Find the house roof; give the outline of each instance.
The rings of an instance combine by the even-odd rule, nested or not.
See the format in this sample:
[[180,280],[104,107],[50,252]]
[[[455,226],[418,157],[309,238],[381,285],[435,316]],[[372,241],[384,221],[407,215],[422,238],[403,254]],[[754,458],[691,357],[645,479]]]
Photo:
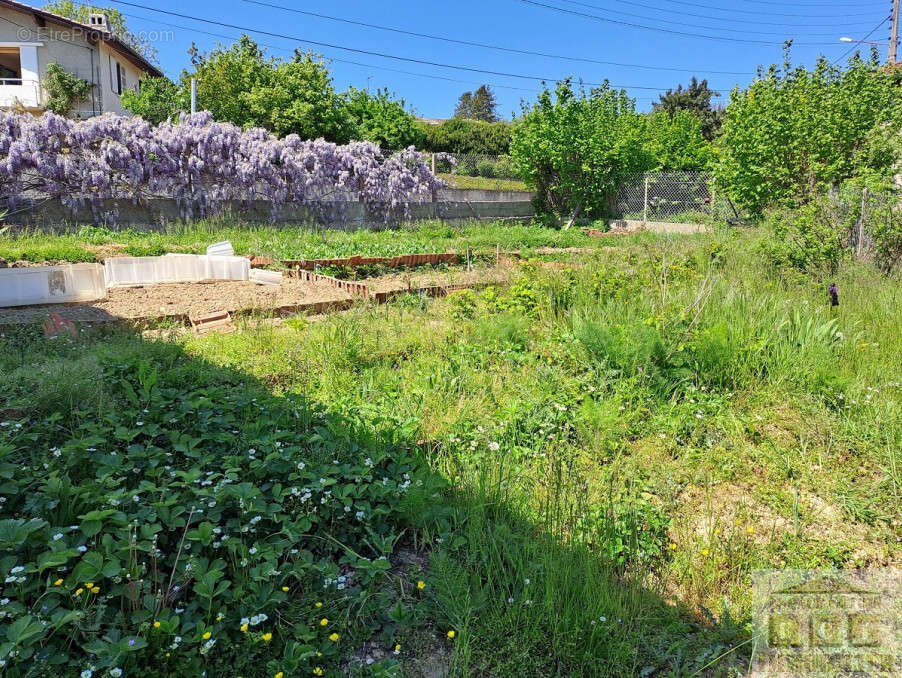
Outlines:
[[0,7],[8,7],[33,16],[40,26],[44,21],[50,21],[70,27],[74,27],[85,32],[90,42],[103,41],[151,75],[155,77],[162,77],[163,73],[142,55],[114,34],[51,12],[36,8],[14,0],[0,0]]

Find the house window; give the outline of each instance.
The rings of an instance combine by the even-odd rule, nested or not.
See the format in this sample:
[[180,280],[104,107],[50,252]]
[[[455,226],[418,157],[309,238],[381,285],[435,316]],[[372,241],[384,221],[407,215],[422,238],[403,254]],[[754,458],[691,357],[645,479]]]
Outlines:
[[16,47],[0,47],[0,85],[22,85],[22,74],[20,48]]
[[120,64],[116,61],[111,59],[110,65],[111,67],[111,90],[118,95],[120,96],[125,87],[125,75],[124,70]]

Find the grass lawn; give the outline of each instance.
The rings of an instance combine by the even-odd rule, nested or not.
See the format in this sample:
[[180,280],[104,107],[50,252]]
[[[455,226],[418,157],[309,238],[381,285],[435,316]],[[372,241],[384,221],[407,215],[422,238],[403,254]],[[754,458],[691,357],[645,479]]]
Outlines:
[[74,233],[51,235],[35,230],[26,230],[0,236],[0,256],[10,262],[24,260],[33,262],[62,261],[98,261],[107,256],[156,256],[168,252],[203,253],[210,243],[230,239],[237,253],[287,259],[343,257],[358,254],[366,256],[389,256],[401,254],[455,251],[463,252],[468,248],[494,252],[497,245],[506,250],[535,248],[543,246],[566,247],[602,247],[608,243],[603,239],[586,238],[577,228],[566,231],[550,230],[530,223],[502,224],[476,222],[455,226],[437,222],[427,222],[391,230],[321,231],[300,227],[235,226],[231,223],[212,221],[172,227],[161,232],[126,230],[117,231],[96,227],[83,227]]
[[[112,667],[128,675],[359,676],[661,676],[737,675],[748,663],[751,576],[754,569],[899,566],[902,561],[900,497],[902,282],[852,263],[829,279],[767,269],[756,246],[765,233],[720,231],[702,236],[601,238],[582,255],[544,256],[523,264],[512,285],[429,300],[413,298],[275,325],[252,318],[238,333],[200,337],[81,327],[74,338],[47,339],[36,329],[3,330],[0,342],[0,475],[5,520],[0,521],[0,575],[5,576],[7,675],[108,675]],[[424,251],[452,246],[588,245],[579,235],[527,227],[428,227],[397,233],[327,234],[327,245],[308,233],[261,229],[128,236],[126,242],[190,248],[229,236],[240,251],[291,256]],[[834,279],[843,304],[831,313],[824,290]],[[95,244],[83,233],[63,242],[74,248]],[[29,247],[50,247],[52,241],[36,237]]]
[[461,189],[505,190],[508,191],[528,191],[526,185],[522,180],[514,179],[491,178],[481,177],[472,177],[463,175],[449,174],[439,174],[438,176],[450,184],[451,187]]

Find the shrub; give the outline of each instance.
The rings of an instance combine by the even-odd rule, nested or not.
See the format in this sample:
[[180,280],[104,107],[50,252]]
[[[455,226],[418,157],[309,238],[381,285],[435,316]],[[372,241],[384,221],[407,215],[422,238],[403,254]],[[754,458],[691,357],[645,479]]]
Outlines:
[[475,292],[471,289],[465,289],[452,292],[448,296],[448,301],[450,305],[452,318],[459,320],[466,319],[474,317],[477,309]]
[[499,157],[494,166],[495,177],[506,179],[517,179],[519,177],[513,167],[510,156],[504,155]]
[[492,123],[454,118],[439,125],[422,124],[425,136],[424,149],[428,151],[464,154],[501,155],[509,153],[513,124],[505,122]]
[[831,197],[824,196],[795,210],[774,211],[768,220],[775,237],[762,243],[762,252],[772,265],[779,267],[790,267],[805,271],[835,271],[839,264],[843,250],[841,234],[845,230]]
[[787,58],[781,69],[774,65],[745,90],[734,89],[727,108],[715,171],[719,185],[741,206],[758,215],[774,204],[797,205],[867,168],[889,174],[893,173],[893,158],[885,153],[862,154],[862,149],[871,138],[874,129],[885,125],[896,136],[902,122],[902,109],[898,96],[900,73],[894,68],[881,66],[876,59],[866,62],[855,56],[846,69],[832,65],[822,56],[813,69],[792,68]]
[[387,155],[369,141],[339,146],[321,140],[303,141],[294,136],[278,140],[261,129],[243,130],[231,124],[215,122],[209,112],[182,117],[178,124],[164,123],[154,127],[141,119],[108,114],[76,122],[51,113],[35,116],[0,112],[0,191],[12,204],[31,201],[36,192],[58,199],[73,210],[88,204],[98,217],[104,200],[143,200],[161,195],[174,198],[188,219],[221,210],[228,202],[267,199],[274,210],[287,203],[306,203],[323,219],[335,218],[323,198],[339,192],[351,192],[388,219],[393,210],[401,210],[416,196],[430,196],[444,184],[434,176],[419,153],[410,149]]
[[606,212],[622,181],[627,177],[647,169],[650,163],[645,144],[642,120],[635,110],[634,100],[628,98],[624,91],[616,91],[606,86],[587,92],[574,92],[569,81],[559,82],[554,95],[546,88],[534,106],[524,108],[523,119],[514,132],[511,151],[515,165],[529,187],[536,191],[536,205],[539,212],[558,215],[582,212],[589,216],[601,216]]
[[486,178],[492,178],[496,176],[495,167],[495,163],[490,160],[485,159],[478,161],[476,167],[478,176]]

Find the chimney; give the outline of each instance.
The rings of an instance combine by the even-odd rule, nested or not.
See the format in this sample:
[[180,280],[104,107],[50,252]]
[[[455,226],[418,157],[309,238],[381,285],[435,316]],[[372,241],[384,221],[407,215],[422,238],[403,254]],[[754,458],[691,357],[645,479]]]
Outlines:
[[103,13],[90,13],[88,22],[90,27],[94,29],[106,32],[110,31],[109,23],[107,15]]

